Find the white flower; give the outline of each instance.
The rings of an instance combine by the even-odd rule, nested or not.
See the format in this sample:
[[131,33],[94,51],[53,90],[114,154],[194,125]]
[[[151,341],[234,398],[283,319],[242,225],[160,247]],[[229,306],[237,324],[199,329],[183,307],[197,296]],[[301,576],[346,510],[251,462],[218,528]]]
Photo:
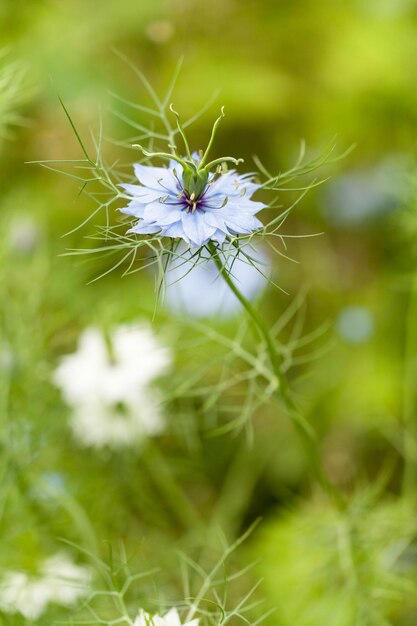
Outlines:
[[60,552],[49,558],[44,561],[41,567],[42,579],[42,583],[49,591],[49,601],[66,606],[73,606],[78,599],[87,595],[90,585],[90,571],[86,566],[75,565],[66,553]]
[[160,345],[150,328],[143,325],[125,325],[117,327],[110,332],[108,345],[102,331],[93,327],[87,328],[80,337],[78,349],[74,354],[63,357],[54,374],[54,382],[61,390],[66,401],[74,410],[72,418],[72,428],[75,436],[82,444],[95,447],[128,445],[147,436],[158,435],[163,429],[159,396],[150,386],[153,381],[166,372],[171,362],[170,352]]
[[161,413],[159,395],[145,388],[140,390],[136,395],[132,394],[123,401],[113,405],[102,402],[90,402],[75,408],[72,417],[71,424],[74,435],[82,445],[100,448],[109,445],[115,447],[132,444],[134,440],[140,440],[147,436],[154,436],[160,434],[164,428],[164,423]]
[[145,387],[156,378],[165,373],[170,362],[169,350],[160,346],[149,327],[142,325],[124,325],[111,330],[109,340],[111,355],[109,352],[104,335],[98,328],[90,327],[83,332],[79,340],[78,350],[73,354],[64,357],[55,372],[54,380],[61,389],[69,406],[79,406],[92,400],[110,403],[122,402],[136,390]]
[[16,364],[17,359],[10,346],[7,342],[2,342],[0,345],[0,371],[9,373],[12,372]]
[[133,626],[198,626],[200,620],[194,619],[186,622],[182,625],[178,612],[176,608],[172,608],[171,610],[167,612],[164,616],[155,615],[151,615],[141,609],[135,621]]
[[8,238],[9,245],[13,251],[23,255],[31,253],[41,241],[42,236],[40,226],[30,214],[22,214],[15,217],[11,222],[9,227]]
[[26,574],[22,572],[10,571],[5,576],[0,587],[0,607],[3,611],[14,614],[19,613],[28,619],[37,619],[44,611],[49,601],[49,590],[39,581],[33,580]]
[[11,571],[5,575],[0,585],[0,608],[4,611],[12,614],[19,613],[28,619],[37,619],[44,613],[49,603],[55,603],[68,607],[72,606],[81,598],[88,594],[90,586],[90,572],[87,567],[75,565],[65,553],[59,553],[43,561],[41,565],[39,575],[29,575],[23,572]]

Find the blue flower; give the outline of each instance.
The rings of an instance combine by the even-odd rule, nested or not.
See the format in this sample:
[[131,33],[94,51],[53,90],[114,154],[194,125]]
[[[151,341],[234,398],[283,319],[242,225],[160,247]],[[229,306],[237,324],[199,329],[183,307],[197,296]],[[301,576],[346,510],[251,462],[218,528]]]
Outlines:
[[[168,265],[166,277],[166,304],[170,310],[182,316],[186,313],[193,317],[200,318],[216,316],[223,318],[229,318],[239,313],[242,305],[221,277],[213,259],[209,257],[202,262],[196,262],[194,252],[185,249],[185,244],[181,244],[177,250],[176,255]],[[224,262],[226,269],[231,275],[235,283],[246,299],[251,300],[266,286],[270,272],[270,261],[262,249],[249,251],[250,261],[243,254],[239,254],[234,245],[226,253]]]
[[[138,164],[134,164],[134,171],[140,185],[130,184],[121,185],[132,199],[126,208],[121,208],[121,212],[139,219],[130,232],[141,234],[159,233],[163,236],[183,239],[192,247],[200,248],[210,241],[215,241],[222,244],[226,237],[252,233],[264,226],[255,216],[265,205],[250,198],[261,186],[253,182],[251,174],[238,175],[236,170],[225,171],[219,167],[213,172],[208,172],[199,165],[199,160],[193,153],[192,161],[170,160],[168,167],[154,167]],[[192,169],[191,175],[186,171]],[[220,160],[211,163],[218,164]]]

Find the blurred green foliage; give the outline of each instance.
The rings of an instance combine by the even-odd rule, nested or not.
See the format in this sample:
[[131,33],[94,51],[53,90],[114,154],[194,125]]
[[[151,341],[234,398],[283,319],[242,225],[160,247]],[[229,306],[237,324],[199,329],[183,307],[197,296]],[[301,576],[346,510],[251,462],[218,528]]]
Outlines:
[[[259,515],[265,519],[236,558],[236,568],[255,555],[267,606],[279,609],[267,620],[279,626],[414,624],[417,608],[415,596],[415,473],[402,488],[404,457],[415,464],[416,303],[410,295],[416,270],[415,133],[417,118],[417,2],[413,0],[194,0],[105,0],[0,0],[0,39],[5,51],[0,60],[0,262],[0,478],[1,570],[36,570],[39,560],[62,547],[62,538],[107,559],[107,545],[124,546],[134,573],[147,565],[162,567],[170,601],[183,594],[175,545],[209,567],[219,526],[231,542]],[[79,158],[79,148],[57,97],[61,96],[87,142],[90,128],[97,132],[100,114],[104,118],[106,161],[130,164],[137,154],[117,144],[133,133],[113,111],[126,112],[110,93],[147,105],[145,89],[113,50],[122,52],[145,73],[159,93],[166,89],[179,57],[184,63],[173,98],[176,109],[189,117],[220,90],[212,107],[192,126],[194,147],[202,145],[220,105],[224,104],[227,116],[216,144],[217,153],[242,156],[250,172],[254,153],[274,171],[290,167],[304,138],[310,156],[319,153],[335,135],[341,152],[353,143],[358,146],[347,158],[325,170],[332,180],[307,195],[285,223],[285,232],[295,236],[287,253],[299,263],[272,258],[274,278],[289,296],[269,286],[259,304],[271,325],[295,305],[293,319],[283,331],[284,344],[329,323],[317,346],[304,351],[291,380],[298,398],[318,433],[321,456],[335,483],[352,501],[344,518],[316,495],[301,448],[279,405],[249,400],[245,382],[218,392],[221,376],[240,374],[245,368],[227,344],[217,341],[213,332],[257,349],[243,319],[206,321],[203,327],[172,315],[162,303],[155,309],[154,275],[144,272],[122,278],[118,269],[93,284],[89,282],[110,268],[107,257],[90,260],[59,256],[69,248],[85,247],[91,224],[64,237],[89,215],[92,207],[73,181],[26,162],[37,160]],[[59,357],[74,350],[80,332],[88,325],[108,326],[142,318],[153,320],[157,334],[176,349],[173,378],[163,382],[169,414],[169,430],[161,440],[160,463],[152,449],[96,452],[79,448],[68,432],[68,411],[50,378]],[[163,494],[167,468],[196,507],[201,521],[185,526]],[[359,578],[353,580],[337,536],[350,520]],[[357,338],[357,324],[344,315],[349,307],[359,307],[370,319],[370,330]],[[239,422],[245,401],[249,408],[240,430],[222,431],[232,418]],[[377,499],[368,497],[369,490],[382,476],[386,477]],[[129,603],[145,602],[147,589],[133,593]],[[55,607],[44,619],[69,617]],[[88,561],[86,554],[71,548],[75,560]],[[390,558],[400,543],[403,550],[397,560]],[[4,615],[5,624],[25,623]],[[278,200],[287,206],[291,199],[284,195]],[[321,233],[321,237],[303,238],[299,235]]]

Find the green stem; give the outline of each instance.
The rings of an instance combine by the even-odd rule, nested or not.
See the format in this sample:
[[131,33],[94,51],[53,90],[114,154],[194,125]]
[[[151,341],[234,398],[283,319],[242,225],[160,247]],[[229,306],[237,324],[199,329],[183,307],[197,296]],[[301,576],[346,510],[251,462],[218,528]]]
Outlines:
[[186,152],[186,155],[189,161],[192,161],[192,159],[188,141],[181,123],[179,114],[176,112],[171,104],[169,108],[171,112],[175,115],[176,119],[177,128],[182,138]]
[[173,474],[172,468],[167,464],[157,445],[150,441],[148,441],[146,450],[144,450],[143,459],[147,465],[151,477],[156,486],[181,525],[187,530],[197,528],[201,523],[201,518],[199,513],[184,491],[178,483]]
[[284,406],[307,453],[318,482],[339,509],[344,507],[343,499],[329,479],[322,465],[317,448],[317,439],[314,431],[311,426],[300,413],[290,393],[288,382],[281,368],[281,357],[275,345],[270,333],[263,320],[249,301],[243,295],[232,280],[219,255],[218,249],[211,241],[208,246],[213,259],[223,279],[242,305],[252,320],[265,343],[274,373],[278,381],[278,392]]
[[405,494],[416,497],[417,493],[417,419],[415,413],[417,396],[416,387],[417,363],[417,273],[412,284],[409,299],[408,309],[406,318],[405,339],[403,401],[404,445],[403,451],[404,457],[403,492]]
[[207,164],[204,168],[204,170],[208,171],[214,167],[215,166],[221,164],[225,162],[232,162],[235,166],[239,165],[239,163],[243,163],[243,159],[236,159],[232,157],[222,157],[214,160]]
[[203,168],[206,161],[209,153],[211,149],[217,129],[217,128],[221,121],[224,116],[224,107],[221,108],[221,113],[220,117],[217,118],[213,126],[211,135],[206,149],[203,156],[200,161],[199,168]]
[[255,448],[248,453],[247,439],[244,439],[242,444],[236,452],[224,478],[221,492],[216,504],[212,517],[212,524],[214,528],[221,527],[222,531],[226,537],[236,537],[242,520],[248,507],[259,477],[270,459],[270,448],[262,445],[262,451],[260,455]]

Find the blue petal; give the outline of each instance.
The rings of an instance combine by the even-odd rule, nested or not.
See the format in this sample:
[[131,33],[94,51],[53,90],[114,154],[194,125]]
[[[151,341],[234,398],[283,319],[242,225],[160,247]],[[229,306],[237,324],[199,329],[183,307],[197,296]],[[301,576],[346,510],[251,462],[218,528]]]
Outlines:
[[225,208],[226,209],[232,209],[254,215],[268,206],[260,202],[253,201],[244,197],[240,198],[230,198]]
[[160,191],[162,194],[171,192],[174,194],[178,193],[178,183],[171,169],[158,167],[145,166],[141,164],[135,164],[134,167],[135,174],[138,179],[144,186],[154,190]]
[[236,233],[249,233],[260,228],[262,224],[257,218],[250,214],[246,213],[242,211],[234,211],[230,210],[227,212],[225,212],[224,218],[228,229]]
[[[169,169],[175,177],[176,173],[176,177],[181,180],[183,172],[183,168],[181,164],[171,159],[169,162]],[[175,170],[175,174],[174,174],[174,170]]]
[[148,205],[145,209],[144,216],[145,219],[150,222],[156,222],[163,226],[165,226],[181,220],[182,213],[181,209],[174,206],[166,205],[160,202],[156,202]]
[[210,200],[222,195],[226,195],[230,198],[249,198],[254,192],[260,188],[260,185],[256,184],[251,181],[252,174],[239,175],[233,170],[223,174],[210,185],[205,194],[206,198]]
[[123,184],[119,186],[121,186],[128,194],[132,196],[134,200],[145,204],[155,200],[163,196],[167,194],[161,187],[159,190],[151,189],[139,185],[127,184]]
[[183,212],[181,219],[185,235],[193,245],[199,247],[207,243],[214,233],[216,229],[208,225],[205,221],[204,214],[199,212],[192,213],[188,213]]
[[164,228],[163,227],[162,234],[165,236],[176,238],[180,237],[184,238],[184,231],[183,226],[181,221],[178,221]]
[[155,224],[150,224],[141,220],[141,221],[134,225],[128,232],[131,232],[139,234],[150,234],[159,232],[161,229],[161,227]]
[[227,234],[228,232],[227,225],[226,227],[224,216],[222,211],[207,211],[205,214],[205,222],[210,226],[222,231]]
[[218,229],[218,230],[214,231],[216,232],[212,235],[211,239],[216,241],[221,244],[223,243],[226,237],[226,233]]
[[136,217],[137,218],[143,218],[144,216],[144,211],[145,207],[131,203],[126,207],[120,208],[119,210],[121,213]]

